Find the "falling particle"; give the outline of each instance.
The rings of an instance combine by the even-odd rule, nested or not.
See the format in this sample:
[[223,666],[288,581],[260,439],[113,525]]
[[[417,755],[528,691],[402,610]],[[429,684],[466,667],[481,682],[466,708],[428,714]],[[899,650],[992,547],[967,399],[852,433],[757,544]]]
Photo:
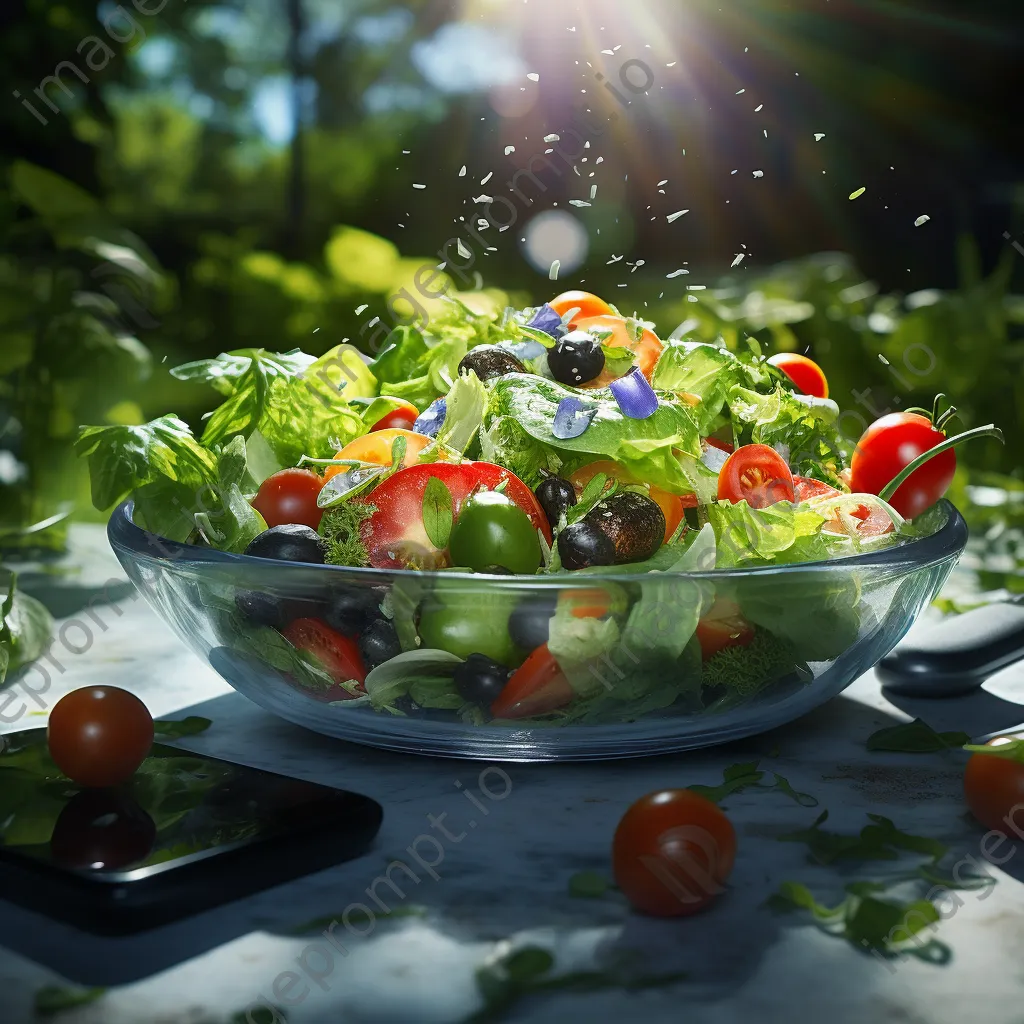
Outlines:
[[878,356],[880,362],[887,366],[891,364],[889,362],[883,354],[879,353]]
[[412,151],[404,150],[402,152],[403,155],[409,155],[411,152]]
[[707,285],[688,285],[686,290],[693,291],[699,291],[706,290]]
[[597,184],[592,184],[590,194],[591,201],[592,200],[596,199],[598,188]]
[[738,169],[735,169],[730,172],[731,175],[734,175],[738,173]]
[[763,133],[765,138],[769,137],[768,136],[767,130],[765,129],[764,128]]
[[555,142],[560,141],[560,135],[553,133],[544,137],[543,141],[546,143],[551,143]]
[[614,56],[614,51],[610,49],[606,49],[601,51],[602,54]]
[[754,178],[762,178],[764,173],[763,170],[754,170],[752,173]]
[[684,157],[686,154],[686,150],[684,149],[686,148],[682,149],[681,153]]
[[531,81],[535,82],[539,82],[540,77],[538,73],[528,73],[526,77]]
[[851,193],[848,198],[851,200],[854,200],[860,196],[866,191],[866,187],[863,186]]
[[427,186],[424,184],[414,183],[413,186],[414,189],[424,190]]
[[814,138],[816,142],[821,141],[825,137],[825,133],[814,133]]
[[736,254],[731,264],[731,268],[735,268],[743,261],[745,257],[745,253]]
[[667,179],[660,181],[657,183],[657,187],[660,188],[664,186],[668,183],[668,179]]
[[686,209],[684,210],[678,211],[668,215],[667,220],[668,223],[673,223],[684,215],[690,211]]
[[511,145],[506,147],[505,146],[504,155],[508,156],[516,152],[515,147]]
[[667,279],[674,279],[680,276],[684,275],[689,274],[689,271],[685,269],[678,269],[673,272],[667,275],[666,274]]
[[748,47],[744,47],[744,51],[745,53],[748,52]]
[[665,65],[670,68],[676,66],[677,62],[674,61]]
[[461,177],[465,177],[467,173],[467,166],[463,165],[459,173],[460,178]]
[[557,260],[552,261],[549,271],[549,280],[553,281],[557,281],[560,268],[560,261],[556,259]]
[[362,304],[355,309],[355,315],[361,315],[368,308],[368,304]]
[[486,194],[482,194],[481,196],[475,197],[473,201],[477,203],[493,203],[493,198]]
[[925,224],[931,219],[929,215],[921,215],[915,219],[914,224],[915,227],[919,227]]
[[487,174],[480,182],[481,185],[485,185],[493,176],[493,171]]
[[588,202],[583,200],[574,199],[569,201],[569,205],[576,207],[589,207],[592,205]]
[[763,103],[756,107],[754,112],[760,112],[763,108]]
[[741,89],[736,92],[736,95],[740,95],[744,93],[745,93],[745,89]]
[[625,258],[622,256],[615,256],[613,253],[611,259],[607,261],[606,265],[610,265],[614,264],[623,260]]
[[598,157],[595,162],[595,164],[600,164],[604,162],[604,158],[602,157]]
[[464,244],[461,238],[457,238],[457,252],[460,257],[465,260],[471,258],[471,253]]

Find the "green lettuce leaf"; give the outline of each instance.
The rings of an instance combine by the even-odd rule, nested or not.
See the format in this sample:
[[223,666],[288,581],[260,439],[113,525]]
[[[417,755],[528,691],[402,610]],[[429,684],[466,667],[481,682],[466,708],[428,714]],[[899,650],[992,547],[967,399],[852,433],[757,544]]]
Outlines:
[[474,372],[460,374],[454,382],[447,396],[445,419],[437,436],[438,443],[461,453],[465,453],[476,437],[483,422],[484,413],[488,399],[487,389]]
[[0,607],[0,684],[4,683],[5,677],[37,659],[47,650],[53,635],[54,622],[50,613],[42,603],[27,594],[17,590],[17,576],[12,573],[6,583],[5,597]]
[[745,501],[734,503],[721,501],[710,504],[707,509],[710,524],[714,530],[717,544],[716,566],[720,568],[801,562],[828,559],[828,549],[821,535],[821,528],[827,518],[806,504],[779,502],[765,508],[753,508]]

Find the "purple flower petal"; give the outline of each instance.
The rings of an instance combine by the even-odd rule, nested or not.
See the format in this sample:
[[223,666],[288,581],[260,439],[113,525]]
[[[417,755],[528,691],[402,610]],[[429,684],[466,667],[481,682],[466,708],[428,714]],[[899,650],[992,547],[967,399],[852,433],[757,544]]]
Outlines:
[[556,410],[552,427],[552,432],[555,438],[562,440],[567,440],[581,436],[588,428],[597,411],[597,407],[585,403],[577,397],[571,396],[561,400]]
[[549,304],[544,304],[535,313],[527,325],[543,332],[558,340],[566,331],[561,316]]
[[655,413],[659,406],[659,401],[655,392],[638,367],[634,366],[626,375],[610,383],[609,387],[623,415],[633,419],[646,419]]
[[446,417],[446,399],[440,398],[432,403],[416,420],[413,427],[413,431],[432,437],[436,437],[440,430]]

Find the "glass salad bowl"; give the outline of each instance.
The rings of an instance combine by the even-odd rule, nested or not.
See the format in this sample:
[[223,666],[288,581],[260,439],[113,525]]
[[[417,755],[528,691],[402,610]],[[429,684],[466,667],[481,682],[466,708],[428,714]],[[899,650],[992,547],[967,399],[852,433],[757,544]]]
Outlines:
[[[741,569],[708,569],[708,553],[698,550],[710,527],[694,541],[689,571],[629,572],[630,567],[530,576],[367,569],[269,560],[164,540],[134,525],[130,501],[118,507],[107,528],[113,549],[130,578],[177,635],[237,690],[274,714],[317,732],[378,748],[425,754],[501,760],[581,760],[649,755],[722,743],[781,726],[834,697],[893,648],[939,589],[966,546],[967,526],[955,507],[943,500],[929,513],[927,529],[893,546],[824,561]],[[361,642],[329,643],[356,620],[349,633],[363,632]],[[521,666],[509,680],[493,671],[498,663]],[[333,624],[326,641],[317,631],[325,620]]]

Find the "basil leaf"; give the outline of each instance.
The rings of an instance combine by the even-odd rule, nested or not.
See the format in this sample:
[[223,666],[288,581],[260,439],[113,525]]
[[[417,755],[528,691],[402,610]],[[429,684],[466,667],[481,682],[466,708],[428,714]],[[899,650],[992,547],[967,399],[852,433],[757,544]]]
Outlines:
[[208,719],[196,716],[189,716],[181,720],[158,720],[154,722],[154,734],[163,738],[177,738],[196,735],[206,731],[213,723]]
[[611,887],[609,880],[598,872],[588,871],[582,871],[576,873],[569,878],[568,889],[570,895],[579,898],[602,898]]
[[49,1017],[96,1002],[106,993],[107,989],[100,987],[85,989],[73,989],[60,986],[45,986],[36,992],[34,1002],[34,1012],[37,1017]]
[[428,538],[437,549],[447,548],[453,523],[453,505],[452,496],[446,485],[436,477],[431,477],[425,488],[422,507],[423,525]]
[[954,731],[938,733],[919,718],[911,722],[878,730],[869,737],[866,744],[868,750],[879,751],[918,753],[932,752],[961,747],[970,742],[970,736],[964,732]]
[[947,851],[947,847],[940,841],[907,833],[898,829],[891,820],[878,815],[869,814],[870,823],[856,835],[833,833],[820,828],[829,817],[826,809],[810,827],[780,836],[777,840],[785,842],[801,842],[807,845],[811,858],[823,864],[831,864],[838,860],[896,860],[900,850],[923,854],[932,858],[933,863],[938,862]]

